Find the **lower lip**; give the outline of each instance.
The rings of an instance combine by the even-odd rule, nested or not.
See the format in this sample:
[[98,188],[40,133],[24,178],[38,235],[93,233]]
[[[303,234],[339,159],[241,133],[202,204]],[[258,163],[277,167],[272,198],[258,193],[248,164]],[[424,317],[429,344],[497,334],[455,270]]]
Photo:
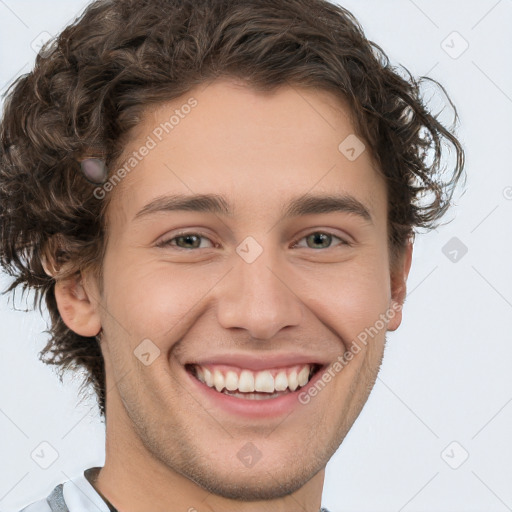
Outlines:
[[310,381],[304,386],[293,392],[274,398],[268,399],[254,400],[234,397],[224,393],[218,392],[200,381],[188,371],[185,371],[194,386],[210,401],[230,414],[241,416],[248,418],[264,418],[284,416],[289,414],[298,406],[302,405],[298,398],[300,394],[307,391],[321,377],[324,367],[323,367],[315,373]]

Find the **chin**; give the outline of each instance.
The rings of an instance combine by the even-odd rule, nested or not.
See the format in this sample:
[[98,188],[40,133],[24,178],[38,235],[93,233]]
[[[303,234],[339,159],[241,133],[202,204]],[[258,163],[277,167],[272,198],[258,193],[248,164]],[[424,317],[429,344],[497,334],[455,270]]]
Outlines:
[[241,476],[239,469],[227,469],[225,479],[220,475],[217,467],[215,473],[207,474],[202,471],[195,475],[189,475],[190,479],[212,494],[236,501],[251,502],[276,500],[294,493],[304,486],[319,470],[310,469],[303,467],[297,468],[292,472],[286,470],[290,468],[281,468],[281,471],[277,471],[273,468],[256,470],[256,468],[244,470],[245,476]]

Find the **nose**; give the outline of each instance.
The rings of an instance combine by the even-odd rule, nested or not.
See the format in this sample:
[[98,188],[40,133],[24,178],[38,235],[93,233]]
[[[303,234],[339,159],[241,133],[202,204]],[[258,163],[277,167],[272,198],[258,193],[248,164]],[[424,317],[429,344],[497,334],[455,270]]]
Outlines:
[[269,250],[264,250],[256,260],[250,264],[236,254],[235,265],[218,291],[217,314],[220,325],[224,328],[238,328],[247,330],[253,339],[270,339],[285,327],[298,325],[301,321],[303,314],[303,304],[293,290],[293,285],[283,266],[279,264],[277,255]]

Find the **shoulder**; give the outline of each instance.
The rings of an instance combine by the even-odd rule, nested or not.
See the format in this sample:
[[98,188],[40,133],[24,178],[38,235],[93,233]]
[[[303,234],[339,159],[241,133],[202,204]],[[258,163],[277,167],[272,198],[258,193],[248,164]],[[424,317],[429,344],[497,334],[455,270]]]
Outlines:
[[41,500],[32,503],[19,511],[20,512],[52,512],[45,498]]
[[20,512],[52,512],[46,500],[47,499],[43,499],[32,503],[19,511]]
[[[63,491],[62,493],[63,484],[58,484],[52,491],[48,496],[44,498],[30,504],[23,508],[18,512],[54,512],[50,504],[53,500],[53,502],[60,500],[62,505],[63,499]],[[66,508],[61,508],[62,512],[65,512]]]
[[110,512],[108,507],[85,476],[85,472],[96,468],[91,468],[63,483],[58,484],[47,496],[24,507],[20,512]]

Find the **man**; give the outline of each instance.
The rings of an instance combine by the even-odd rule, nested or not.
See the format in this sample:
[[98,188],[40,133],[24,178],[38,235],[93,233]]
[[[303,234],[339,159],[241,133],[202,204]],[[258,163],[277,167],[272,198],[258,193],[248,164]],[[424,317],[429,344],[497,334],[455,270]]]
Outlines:
[[[25,284],[44,296],[52,319],[52,337],[44,351],[48,364],[85,369],[106,422],[106,465],[85,470],[83,474],[56,487],[50,495],[24,508],[24,512],[101,510],[126,512],[163,511],[317,512],[320,508],[325,467],[358,416],[374,384],[383,356],[386,332],[399,328],[411,261],[414,227],[433,227],[446,210],[463,168],[463,151],[457,139],[423,106],[416,81],[400,78],[346,10],[323,0],[98,0],[39,55],[34,71],[18,80],[8,95],[1,127],[0,198],[2,265],[15,279],[10,289]],[[440,181],[444,145],[453,147],[457,157],[448,182]]]

